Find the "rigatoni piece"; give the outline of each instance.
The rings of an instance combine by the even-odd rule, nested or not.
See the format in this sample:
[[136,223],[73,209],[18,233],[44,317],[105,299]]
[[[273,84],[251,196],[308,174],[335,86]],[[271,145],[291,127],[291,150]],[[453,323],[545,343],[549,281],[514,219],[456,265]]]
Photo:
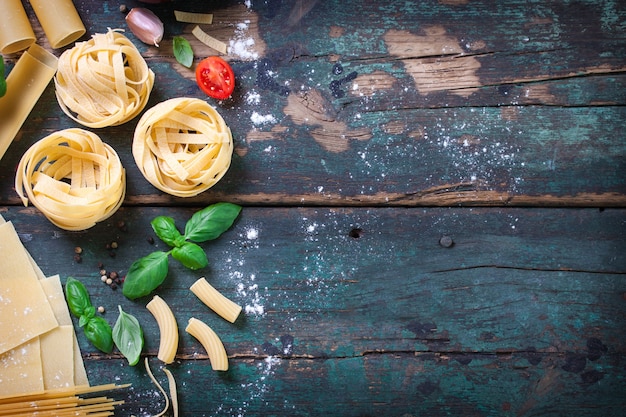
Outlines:
[[242,307],[226,297],[216,289],[208,283],[204,277],[202,277],[195,282],[190,288],[190,289],[203,303],[214,311],[223,318],[234,324],[242,309]]
[[146,307],[156,319],[160,333],[160,341],[157,358],[167,364],[173,363],[177,350],[179,337],[177,324],[173,312],[165,301],[156,294]]
[[206,324],[200,320],[192,317],[191,317],[185,330],[202,344],[208,355],[213,370],[220,371],[228,371],[228,357],[226,351],[222,342],[218,335]]

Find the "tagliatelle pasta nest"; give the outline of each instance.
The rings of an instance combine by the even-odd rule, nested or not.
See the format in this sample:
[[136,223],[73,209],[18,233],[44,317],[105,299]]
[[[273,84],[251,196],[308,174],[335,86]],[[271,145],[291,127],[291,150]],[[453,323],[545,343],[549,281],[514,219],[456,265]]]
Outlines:
[[66,230],[84,230],[111,216],[122,205],[126,188],[125,171],[115,150],[93,133],[79,128],[73,128],[55,132],[32,145],[25,153],[19,163],[15,180],[15,189],[26,207],[29,201],[36,207],[54,224]]
[[117,30],[110,30],[105,34],[94,34],[89,41],[77,42],[74,47],[64,52],[59,59],[57,72],[54,80],[57,99],[62,110],[71,118],[82,125],[92,128],[99,128],[123,124],[137,116],[145,107],[154,84],[154,74],[132,42]]
[[154,186],[160,190],[179,197],[193,197],[213,186],[224,176],[230,166],[233,149],[233,141],[231,131],[219,113],[208,103],[200,99],[183,97],[163,101],[147,111],[138,122],[133,139],[132,152],[138,167],[146,179]]

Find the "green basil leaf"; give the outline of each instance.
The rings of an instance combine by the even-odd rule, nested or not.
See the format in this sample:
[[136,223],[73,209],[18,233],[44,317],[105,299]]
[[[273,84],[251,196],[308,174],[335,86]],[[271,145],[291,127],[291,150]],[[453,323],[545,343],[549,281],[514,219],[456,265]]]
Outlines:
[[194,54],[190,44],[184,37],[180,36],[173,36],[173,52],[176,59],[180,64],[188,68],[190,68],[193,62]]
[[88,317],[84,315],[79,317],[79,327],[83,327],[94,317]]
[[179,261],[186,267],[190,269],[195,270],[206,267],[208,264],[208,260],[206,254],[202,248],[196,244],[191,242],[186,242],[183,246],[174,248],[171,253],[173,257]]
[[176,227],[174,221],[171,217],[163,216],[158,216],[151,221],[151,225],[154,231],[161,240],[167,244],[172,247],[176,247],[181,245],[184,241],[184,236],[182,236]]
[[113,349],[113,344],[112,331],[111,327],[107,321],[101,317],[98,316],[91,318],[83,328],[84,333],[87,338],[96,348],[105,353],[111,353]]
[[231,227],[241,210],[240,206],[230,203],[221,202],[209,206],[195,213],[188,221],[185,226],[185,239],[198,243],[215,239]]
[[127,358],[129,365],[133,366],[137,364],[139,361],[144,343],[143,331],[137,319],[133,316],[123,311],[121,306],[118,305],[118,307],[120,314],[112,330],[113,341],[122,354]]
[[159,251],[156,251],[134,262],[129,269],[124,281],[123,288],[123,295],[130,299],[135,299],[149,294],[159,286],[166,278],[168,271],[168,253]]
[[93,307],[87,290],[83,283],[69,276],[66,281],[65,287],[66,299],[68,306],[73,315],[79,318],[85,314],[90,307]]
[[96,312],[96,308],[92,305],[90,305],[90,306],[86,308],[81,318],[85,317],[88,320],[94,317]]

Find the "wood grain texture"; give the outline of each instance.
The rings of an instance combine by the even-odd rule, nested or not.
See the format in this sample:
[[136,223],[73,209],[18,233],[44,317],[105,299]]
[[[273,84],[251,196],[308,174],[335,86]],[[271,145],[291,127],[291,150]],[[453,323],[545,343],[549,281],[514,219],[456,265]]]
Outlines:
[[[226,199],[247,204],[378,205],[427,206],[624,206],[625,193],[623,124],[626,118],[624,27],[626,15],[622,5],[611,1],[584,1],[570,7],[539,2],[533,6],[512,0],[505,3],[488,2],[360,2],[358,9],[346,2],[303,2],[298,26],[281,25],[293,12],[288,4],[274,1],[247,6],[234,2],[213,7],[202,2],[185,4],[188,11],[215,12],[215,23],[204,30],[232,46],[228,57],[236,72],[238,84],[234,97],[224,102],[209,101],[218,108],[233,131],[237,149],[232,168],[216,188],[188,202],[195,205]],[[149,105],[180,95],[202,97],[189,70],[176,63],[171,52],[171,35],[182,34],[192,41],[197,61],[212,52],[197,42],[190,33],[193,26],[174,22],[171,10],[180,6],[175,3],[154,8],[164,18],[168,35],[159,49],[136,42],[158,78]],[[73,126],[58,108],[51,85],[0,164],[0,203],[18,204],[16,196],[11,190],[14,166],[30,144],[52,131]],[[115,147],[129,173],[128,204],[176,204],[175,199],[158,192],[140,176],[130,155],[134,122],[97,132]],[[109,2],[78,6],[93,33],[124,25],[123,15]]]
[[[148,106],[180,96],[203,98],[218,109],[234,133],[235,151],[229,172],[216,186],[196,198],[180,199],[158,192],[140,175],[130,151],[136,121],[95,132],[118,153],[127,172],[127,192],[123,207],[111,218],[84,232],[67,232],[54,227],[34,207],[22,207],[13,188],[15,166],[31,144],[53,131],[77,126],[60,111],[52,85],[46,90],[0,164],[0,213],[14,224],[23,242],[45,273],[81,279],[112,324],[119,305],[139,319],[145,331],[145,352],[159,381],[166,382],[157,358],[158,326],[145,306],[151,297],[130,301],[100,281],[100,265],[123,276],[136,258],[168,248],[155,237],[149,223],[156,215],[172,216],[180,229],[194,211],[216,201],[231,201],[245,206],[234,227],[217,240],[203,244],[211,264],[193,273],[171,259],[169,276],[157,292],[172,306],[180,328],[180,345],[175,363],[167,366],[177,378],[182,416],[370,416],[621,416],[624,408],[626,345],[626,140],[626,4],[612,0],[582,0],[571,2],[465,0],[385,1],[188,1],[148,6],[164,20],[166,33],[159,49],[141,43],[127,30],[157,78]],[[192,37],[193,25],[174,22],[173,9],[214,13],[214,23],[202,29],[232,47],[226,58],[235,70],[237,85],[232,99],[220,102],[205,97],[196,86],[193,71],[177,64],[172,53],[172,35],[186,36],[195,51],[195,63],[215,52]],[[131,368],[116,350],[109,356],[96,351],[79,332],[79,341],[91,383],[131,382],[132,388],[119,394],[126,403],[119,415],[151,415],[161,411],[163,400],[151,383],[142,364]],[[205,320],[223,340],[230,359],[230,371],[215,374],[200,344],[182,330],[191,316]],[[244,314],[232,325],[209,311],[187,288],[201,276],[244,308]],[[90,34],[126,26],[117,1],[81,0],[75,4]],[[41,45],[49,47],[28,2],[24,3]],[[19,55],[5,56],[9,72]]]
[[[191,315],[205,320],[223,339],[231,361],[231,370],[224,374],[211,372],[207,357],[198,343],[182,331],[176,363],[170,367],[180,384],[184,415],[232,415],[240,408],[246,413],[360,415],[375,411],[402,414],[442,413],[486,415],[530,415],[586,409],[583,415],[617,414],[624,401],[616,393],[623,391],[624,329],[624,294],[626,290],[626,233],[623,210],[456,208],[404,209],[312,208],[247,208],[229,232],[205,246],[211,263],[206,270],[191,273],[172,261],[169,277],[157,293],[171,304],[181,329]],[[124,208],[108,221],[87,232],[60,232],[33,209],[8,208],[1,214],[13,223],[44,272],[75,276],[87,285],[95,302],[107,308],[104,317],[113,321],[117,303],[137,317],[144,327],[147,355],[157,371],[158,326],[144,307],[150,296],[132,303],[99,281],[99,262],[123,275],[133,259],[164,248],[162,243],[149,244],[151,217],[167,213],[182,227],[195,208]],[[91,380],[104,383],[114,378],[134,383],[128,402],[129,410],[149,406],[157,410],[159,402],[142,368],[124,366],[118,353],[104,357],[80,337]],[[247,311],[234,325],[226,322],[205,308],[187,288],[201,275]],[[120,245],[112,258],[105,246],[113,240]],[[75,245],[83,249],[82,263],[73,261]],[[453,244],[446,248],[439,243],[442,236],[451,237]],[[49,256],[46,249],[53,245],[58,256]]]

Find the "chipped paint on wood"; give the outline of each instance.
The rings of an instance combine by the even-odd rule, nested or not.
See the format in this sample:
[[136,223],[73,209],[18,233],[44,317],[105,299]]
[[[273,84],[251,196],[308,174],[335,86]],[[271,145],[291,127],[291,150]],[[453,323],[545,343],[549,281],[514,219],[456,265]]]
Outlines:
[[354,139],[363,141],[371,138],[372,136],[368,129],[350,129],[346,123],[337,119],[333,113],[332,105],[316,90],[311,90],[306,92],[290,95],[287,100],[287,105],[284,110],[285,114],[289,116],[293,122],[297,125],[310,127],[310,133],[317,143],[329,152],[342,152],[348,150],[350,140]]
[[354,79],[353,84],[354,87],[349,89],[349,94],[356,96],[374,97],[379,91],[384,90],[388,92],[397,89],[397,79],[386,71],[377,70],[370,73],[360,74]]
[[438,26],[424,28],[425,35],[415,35],[403,30],[389,30],[384,37],[390,54],[398,58],[402,59],[407,73],[412,76],[417,90],[422,94],[440,91],[447,91],[465,97],[469,96],[478,87],[482,85],[477,73],[481,66],[480,62],[476,57],[463,55],[463,50],[458,39],[447,34],[445,28]]

